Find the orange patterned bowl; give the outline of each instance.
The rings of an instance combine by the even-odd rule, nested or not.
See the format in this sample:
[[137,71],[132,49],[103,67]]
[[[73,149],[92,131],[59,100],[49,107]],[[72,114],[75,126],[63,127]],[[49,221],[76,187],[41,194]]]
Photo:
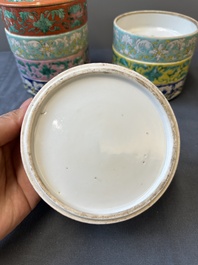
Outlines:
[[45,0],[38,1],[36,0],[18,0],[17,2],[13,0],[0,0],[0,11],[5,27],[9,32],[20,35],[31,36],[38,36],[47,35],[58,34],[74,30],[84,25],[87,21],[87,0],[53,0],[55,1]]

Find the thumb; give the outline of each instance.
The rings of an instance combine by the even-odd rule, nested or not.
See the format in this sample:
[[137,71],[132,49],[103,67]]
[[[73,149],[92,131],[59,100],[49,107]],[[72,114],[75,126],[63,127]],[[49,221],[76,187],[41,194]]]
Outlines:
[[19,135],[23,119],[26,111],[32,99],[33,98],[30,98],[23,103],[19,109],[12,111],[1,116],[0,117],[0,146],[2,146],[6,144],[14,139]]

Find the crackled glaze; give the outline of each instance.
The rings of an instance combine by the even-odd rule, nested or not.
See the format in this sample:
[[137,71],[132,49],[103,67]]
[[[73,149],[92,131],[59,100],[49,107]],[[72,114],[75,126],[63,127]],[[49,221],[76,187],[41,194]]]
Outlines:
[[167,98],[169,100],[173,98],[179,94],[182,90],[184,82],[188,73],[189,68],[191,60],[191,58],[178,62],[174,63],[161,64],[142,62],[129,59],[120,54],[113,48],[113,63],[126,67],[137,72],[141,74],[147,78],[157,86],[164,94]]
[[61,34],[46,36],[33,37],[21,36],[11,33],[6,30],[6,34],[10,47],[12,51],[15,55],[25,59],[36,60],[45,60],[56,59],[72,55],[77,53],[83,49],[85,50],[88,46],[88,28],[87,23],[83,26],[75,30]]
[[1,6],[2,19],[3,19],[6,29],[10,32],[16,34],[27,36],[37,36],[58,34],[76,29],[83,26],[87,21],[87,5],[86,0],[73,0],[75,1],[70,1],[60,5],[61,4],[46,6],[40,6],[26,7],[21,6],[19,7]]

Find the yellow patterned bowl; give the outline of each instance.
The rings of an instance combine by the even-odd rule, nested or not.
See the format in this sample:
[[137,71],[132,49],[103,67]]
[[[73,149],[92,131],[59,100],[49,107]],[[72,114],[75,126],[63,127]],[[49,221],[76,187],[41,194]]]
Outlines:
[[156,85],[169,101],[174,98],[181,93],[189,68],[191,60],[191,57],[184,60],[172,63],[150,63],[131,59],[126,57],[121,54],[113,47],[113,63],[119,65],[126,67],[139,73],[144,76]]

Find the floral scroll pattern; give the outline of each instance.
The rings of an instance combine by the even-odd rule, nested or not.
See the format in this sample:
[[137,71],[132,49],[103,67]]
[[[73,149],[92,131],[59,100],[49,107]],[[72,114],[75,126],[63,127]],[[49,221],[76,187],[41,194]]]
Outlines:
[[137,72],[143,75],[144,76],[156,85],[158,86],[163,84],[163,85],[177,82],[185,78],[188,72],[189,67],[190,63],[190,59],[185,60],[176,64],[161,64],[163,65],[157,64],[139,63],[136,61],[130,61],[120,56],[116,53],[114,53],[113,58],[113,62],[116,64],[124,66]]
[[63,58],[56,60],[38,61],[26,60],[16,57],[15,56],[17,66],[20,73],[23,77],[29,78],[33,80],[45,81],[46,82],[48,81],[63,71],[75,66],[83,64],[87,62],[88,60],[88,54],[87,50],[83,50],[76,54],[65,58]]
[[2,6],[2,18],[4,22],[5,26],[9,32],[22,35],[33,36],[48,35],[57,34],[75,29],[80,27],[87,22],[87,7],[86,0],[82,0],[78,1],[73,1],[69,3],[61,5],[54,5],[40,9],[35,7],[29,8],[18,8],[6,7]]
[[32,80],[28,78],[21,76],[24,87],[27,91],[29,93],[33,95],[37,95],[36,94],[47,82],[38,81]]
[[184,79],[174,83],[167,85],[158,86],[159,90],[163,93],[168,100],[170,100],[174,98],[181,93],[181,92],[183,88],[183,86],[185,82],[185,77]]
[[56,59],[68,56],[77,53],[81,50],[85,50],[88,46],[88,28],[86,23],[85,25],[78,29],[74,31],[56,35],[49,36],[42,38],[38,37],[28,38],[24,38],[20,36],[11,34],[6,31],[7,38],[11,49],[14,54],[19,57],[27,59],[36,60],[43,60]]
[[175,63],[169,64],[152,64],[140,62],[136,61],[128,60],[120,55],[114,51],[113,56],[113,63],[126,67],[137,72],[145,77],[155,84],[166,97],[169,101],[170,100],[177,96],[181,92],[187,75],[191,60],[190,58],[174,64]]
[[169,39],[165,40],[163,39],[159,39],[153,40],[148,38],[146,39],[139,36],[131,36],[123,31],[115,29],[114,27],[113,45],[116,50],[123,55],[133,59],[148,62],[164,62],[162,63],[170,62],[174,62],[182,60],[193,56],[197,41],[197,35],[183,38],[173,39]]

